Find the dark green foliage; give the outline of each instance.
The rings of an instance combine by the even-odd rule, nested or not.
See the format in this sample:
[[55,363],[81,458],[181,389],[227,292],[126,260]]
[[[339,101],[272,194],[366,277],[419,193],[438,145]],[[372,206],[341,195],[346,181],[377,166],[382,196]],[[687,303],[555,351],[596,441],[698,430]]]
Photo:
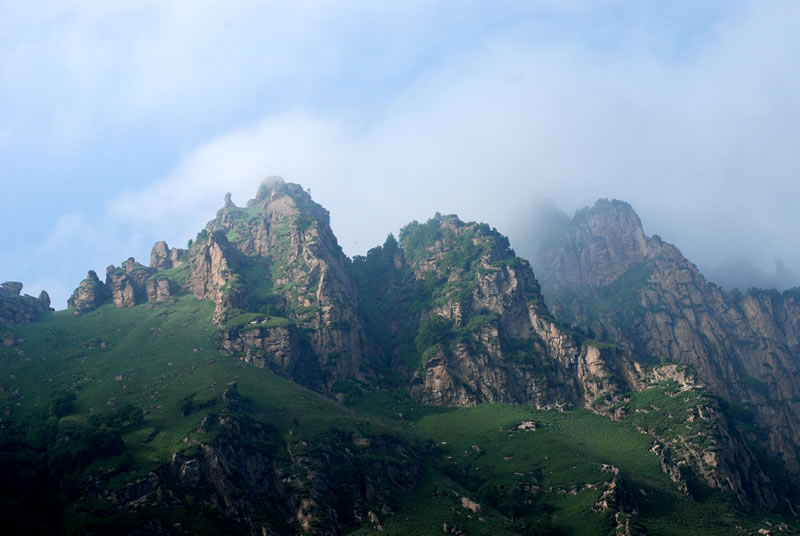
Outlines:
[[400,240],[403,244],[403,248],[408,262],[415,262],[425,255],[425,250],[442,237],[441,224],[443,218],[441,214],[437,212],[434,217],[428,220],[425,224],[421,224],[416,220],[404,226],[400,231],[399,236]]
[[[398,246],[393,236],[389,234],[384,245],[369,250],[366,256],[355,256],[350,267],[360,293],[360,313],[367,327],[367,331],[381,352],[373,357],[373,364],[391,384],[396,385],[405,379],[394,375],[394,370],[404,366],[413,371],[419,361],[419,354],[413,342],[419,327],[419,318],[430,302],[431,289],[426,281],[417,281],[410,267],[405,262],[396,267],[395,260],[402,261],[404,252]],[[389,324],[388,319],[395,319],[393,323]]]
[[184,397],[179,400],[177,406],[182,416],[188,416],[199,411],[215,406],[218,402],[215,398],[202,402],[196,400],[198,393],[193,393]]
[[430,315],[421,325],[418,333],[414,341],[418,352],[423,353],[431,346],[449,341],[452,336],[453,325],[452,321],[437,315]]
[[60,418],[65,416],[71,413],[73,408],[73,404],[77,398],[74,392],[65,391],[52,395],[50,402],[48,405],[48,414],[53,417]]

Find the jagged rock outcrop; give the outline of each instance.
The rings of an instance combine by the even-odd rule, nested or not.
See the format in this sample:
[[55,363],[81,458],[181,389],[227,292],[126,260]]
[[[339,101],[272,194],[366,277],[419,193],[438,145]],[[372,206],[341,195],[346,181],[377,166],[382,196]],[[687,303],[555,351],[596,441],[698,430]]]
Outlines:
[[[364,438],[341,432],[329,438],[326,444],[311,444],[300,438],[283,439],[272,426],[240,415],[234,416],[214,416],[206,418],[193,434],[204,436],[212,429],[216,430],[213,441],[196,443],[188,437],[194,448],[173,454],[171,462],[163,464],[152,472],[120,489],[115,489],[96,476],[82,484],[83,499],[103,498],[123,512],[153,512],[149,533],[166,529],[161,513],[167,508],[188,508],[201,514],[211,512],[225,519],[234,533],[261,534],[307,534],[335,536],[362,524],[369,516],[371,505],[382,505],[390,512],[388,505],[395,503],[397,491],[411,491],[423,476],[420,455],[406,441],[387,435]],[[238,403],[236,385],[228,387],[220,399],[227,409]]]
[[600,200],[593,208],[580,210],[558,237],[550,237],[534,255],[534,263],[549,306],[556,316],[617,345],[635,359],[652,362],[674,361],[689,365],[695,369],[701,382],[724,399],[755,413],[755,420],[768,431],[768,449],[783,459],[791,471],[800,471],[797,446],[800,438],[800,292],[750,291],[745,294],[728,293],[706,281],[694,265],[684,258],[678,249],[655,236],[646,237],[638,217],[629,205],[620,201]]
[[[404,349],[400,341],[414,339],[417,352],[417,369],[411,369],[410,395],[427,404],[469,406],[487,402],[525,403],[545,408],[568,406],[584,407],[617,420],[628,421],[626,393],[674,383],[678,393],[691,390],[702,394],[705,384],[691,369],[671,363],[655,366],[642,366],[611,345],[589,340],[584,334],[568,332],[547,310],[531,267],[508,247],[507,239],[486,225],[460,222],[455,216],[437,216],[425,224],[414,223],[402,230],[400,248],[391,236],[384,246],[370,251],[366,258],[355,258],[354,266],[364,297],[378,302],[377,313],[370,319],[373,331],[392,334],[383,342],[387,348]],[[713,410],[709,401],[704,412],[710,423],[700,431],[680,428],[669,436],[680,443],[673,445],[673,457],[708,486],[733,491],[744,503],[775,507],[778,501],[770,483],[742,438],[729,431],[727,421]],[[612,266],[616,262],[631,263],[631,255],[621,252],[604,256],[605,265]],[[402,371],[409,356],[394,356],[396,369]],[[641,243],[635,234],[620,244]],[[702,445],[713,446],[716,454],[706,455]],[[642,432],[660,438],[655,432],[642,428]]]
[[105,283],[101,282],[94,271],[90,271],[87,277],[74,292],[68,302],[68,306],[80,312],[86,312],[95,309],[110,299],[116,307],[130,307],[145,303],[162,303],[169,300],[175,294],[176,288],[168,278],[161,274],[154,268],[144,266],[130,256],[119,268],[113,265],[107,266]]
[[107,298],[106,287],[99,279],[95,271],[89,270],[86,278],[79,285],[68,300],[68,308],[75,309],[79,312],[86,312],[94,310],[102,304]]
[[[543,258],[549,269],[544,279],[560,318],[576,323],[582,330],[568,328],[551,314],[529,263],[515,255],[506,238],[485,224],[465,223],[454,216],[437,216],[424,224],[414,222],[402,230],[399,243],[390,235],[385,244],[350,262],[342,252],[329,226],[329,214],[299,186],[274,177],[265,181],[245,207],[235,206],[230,197],[183,254],[160,241],[153,246],[150,268],[129,259],[119,268],[108,267],[106,286],[90,277],[77,289],[70,306],[93,308],[108,296],[119,307],[168,301],[177,291],[188,291],[199,299],[215,302],[213,321],[220,329],[222,350],[256,366],[265,367],[325,394],[343,399],[347,392],[384,388],[405,388],[420,403],[465,407],[487,402],[529,404],[541,408],[583,407],[618,420],[631,420],[630,411],[650,411],[646,408],[630,408],[627,393],[673,382],[683,391],[707,389],[738,403],[757,403],[775,395],[723,385],[727,380],[764,382],[744,359],[746,347],[732,338],[759,333],[758,352],[777,374],[795,374],[796,366],[788,357],[800,331],[793,315],[794,295],[751,294],[736,303],[718,289],[696,290],[703,277],[670,245],[644,235],[635,213],[616,202],[602,202],[596,218],[591,212],[581,213],[568,237],[550,244],[559,254]],[[732,490],[742,501],[772,507],[781,501],[744,440],[712,403],[697,404],[697,413],[710,419],[699,433],[665,437],[662,428],[641,428],[668,449],[662,449],[665,472],[683,477],[683,464],[709,486]],[[769,436],[776,452],[788,452],[794,425]],[[791,402],[770,417],[792,423]],[[792,401],[797,395],[793,379],[777,398]],[[725,316],[715,316],[714,300],[726,305]],[[704,440],[715,447],[710,457],[699,446]],[[770,340],[785,337],[780,355]],[[736,359],[722,360],[723,350],[738,353]],[[671,361],[692,365],[690,370]]]
[[[287,321],[303,332],[304,351],[312,353],[325,390],[338,381],[366,382],[372,372],[363,365],[368,349],[368,342],[358,311],[358,295],[349,273],[349,261],[340,248],[330,228],[328,211],[312,201],[310,195],[298,185],[284,182],[281,178],[269,178],[259,188],[256,197],[248,202],[246,208],[237,207],[227,198],[225,206],[206,227],[189,253],[191,268],[189,287],[197,298],[216,300],[215,323],[226,323],[234,328],[226,336],[231,348],[242,347],[245,336],[237,324],[236,316],[250,320],[244,313],[260,313],[280,322]],[[255,363],[274,364],[277,371],[286,373],[284,367],[266,353],[259,357],[251,354],[247,359]],[[266,339],[249,346],[257,348],[273,347],[272,335],[265,335]],[[296,348],[295,344],[287,342],[286,348]]]
[[183,263],[184,250],[177,248],[170,248],[165,241],[157,241],[151,250],[150,263],[149,267],[158,270],[165,270],[180,267]]
[[53,310],[50,306],[50,298],[46,291],[42,291],[37,299],[28,295],[21,295],[23,284],[19,282],[14,282],[10,281],[0,284],[0,323],[4,323],[9,325],[18,324],[26,324],[36,320],[44,312]]
[[[578,342],[557,325],[544,306],[530,265],[509,249],[507,239],[484,224],[461,222],[456,216],[437,216],[425,224],[412,223],[401,232],[402,255],[392,237],[384,247],[371,251],[366,259],[357,259],[355,266],[366,292],[389,309],[372,319],[379,324],[384,316],[384,324],[375,330],[396,332],[400,339],[415,339],[419,363],[410,386],[411,395],[424,403],[456,406],[473,405],[485,402],[505,402],[531,404],[540,407],[581,406],[594,404],[608,395],[609,403],[621,389],[617,386],[618,374],[602,350]],[[417,299],[404,310],[397,310],[395,296],[412,296]],[[366,279],[393,271],[397,274],[388,281],[378,280],[371,283]],[[395,355],[395,361],[402,368],[404,358]],[[411,315],[412,322],[400,320],[405,315]]]
[[190,290],[199,300],[213,300],[215,304],[215,312],[213,321],[217,324],[222,324],[234,308],[246,307],[247,297],[233,268],[238,263],[241,256],[231,245],[223,231],[218,230],[211,233],[205,242],[197,245],[191,257],[191,274],[188,280],[188,286]]
[[0,292],[2,292],[6,295],[20,295],[23,287],[22,282],[8,281],[0,284]]
[[240,355],[244,361],[262,368],[269,368],[291,378],[302,376],[303,372],[298,366],[303,356],[303,352],[296,326],[291,325],[268,328],[258,327],[258,323],[254,320],[254,325],[242,330],[223,332],[222,348],[234,354]]
[[130,257],[118,268],[112,265],[106,269],[106,286],[110,293],[113,303],[118,307],[128,307],[147,302],[149,294],[148,289],[148,283],[151,276],[155,273],[154,269],[146,267],[135,261],[134,257]]

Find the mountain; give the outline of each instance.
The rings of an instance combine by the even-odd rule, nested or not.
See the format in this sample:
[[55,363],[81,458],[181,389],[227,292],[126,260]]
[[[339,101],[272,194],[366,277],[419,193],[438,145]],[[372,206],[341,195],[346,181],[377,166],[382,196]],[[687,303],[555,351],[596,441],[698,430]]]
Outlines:
[[538,275],[550,308],[559,318],[618,346],[634,359],[646,363],[672,362],[690,366],[711,392],[735,406],[750,431],[750,437],[781,459],[788,470],[797,475],[799,470],[800,420],[800,290],[794,289],[780,293],[774,290],[751,289],[745,293],[727,292],[705,279],[695,266],[685,258],[677,248],[655,236],[646,236],[638,217],[628,203],[600,199],[593,207],[584,209],[541,244],[534,256]]
[[[94,534],[434,534],[714,534],[795,531],[800,525],[790,516],[799,503],[793,480],[780,471],[791,466],[758,445],[760,430],[743,420],[749,407],[721,394],[697,363],[653,359],[627,338],[579,324],[571,309],[548,308],[552,279],[538,283],[530,264],[510,249],[508,239],[488,225],[437,214],[425,223],[413,222],[362,257],[346,258],[331,230],[328,213],[299,185],[270,177],[243,208],[227,197],[216,215],[183,250],[156,242],[147,267],[132,259],[107,268],[104,282],[92,270],[71,296],[68,311],[41,311],[24,323],[2,320],[9,344],[0,348],[0,463],[10,482],[0,492],[6,525],[16,531]],[[628,248],[640,238],[633,232],[602,265],[625,273],[638,262]],[[614,276],[598,278],[613,286]]]

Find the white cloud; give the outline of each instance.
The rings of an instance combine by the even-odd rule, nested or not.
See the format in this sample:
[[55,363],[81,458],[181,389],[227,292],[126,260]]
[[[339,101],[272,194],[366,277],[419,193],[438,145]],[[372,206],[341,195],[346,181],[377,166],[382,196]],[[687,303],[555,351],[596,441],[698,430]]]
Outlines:
[[125,222],[146,222],[160,229],[174,229],[178,221],[191,222],[194,230],[220,206],[223,192],[230,190],[239,204],[253,194],[259,178],[277,173],[311,188],[316,200],[331,210],[334,227],[348,253],[361,253],[412,218],[423,219],[439,210],[509,228],[535,195],[548,196],[569,211],[603,196],[627,199],[642,213],[648,232],[663,234],[701,263],[746,250],[770,264],[775,255],[800,262],[790,247],[793,197],[779,193],[791,187],[797,168],[791,164],[798,123],[785,120],[800,113],[800,107],[787,88],[800,89],[800,79],[784,71],[794,49],[785,46],[793,31],[776,12],[765,10],[746,18],[729,20],[715,29],[715,37],[691,59],[675,63],[637,50],[593,63],[569,46],[532,47],[496,40],[475,55],[460,58],[412,83],[361,130],[331,115],[296,112],[267,117],[259,123],[216,138],[187,155],[168,177],[116,201],[112,211]]
[[[800,121],[800,80],[793,67],[800,45],[792,24],[800,11],[797,3],[744,2],[721,18],[695,16],[696,3],[685,3],[671,16],[686,15],[695,26],[678,36],[683,20],[661,27],[655,12],[610,18],[605,9],[622,11],[626,3],[610,1],[589,9],[584,2],[515,4],[519,11],[549,10],[550,18],[497,23],[510,31],[494,31],[439,3],[365,3],[355,10],[335,2],[269,3],[242,0],[226,3],[223,13],[204,2],[110,2],[52,3],[44,16],[17,13],[18,23],[31,22],[40,36],[0,47],[0,94],[39,111],[13,115],[11,106],[0,112],[1,123],[18,138],[18,127],[36,123],[34,134],[46,137],[52,129],[75,147],[110,129],[139,129],[162,140],[178,129],[188,131],[207,119],[234,126],[186,152],[166,176],[131,184],[98,215],[67,216],[40,251],[81,265],[80,272],[134,255],[144,261],[155,239],[181,245],[212,217],[228,190],[239,205],[253,195],[260,178],[276,173],[311,188],[314,198],[331,211],[333,227],[347,253],[362,253],[411,219],[426,219],[436,211],[453,212],[509,229],[535,196],[548,196],[568,211],[605,196],[629,200],[642,215],[646,229],[678,244],[691,259],[702,263],[747,251],[769,263],[778,255],[795,267],[800,264],[792,230],[797,228],[796,143]],[[266,101],[249,125],[234,122],[226,112],[247,100]],[[461,22],[477,34],[458,34]],[[330,91],[333,104],[319,99]]]

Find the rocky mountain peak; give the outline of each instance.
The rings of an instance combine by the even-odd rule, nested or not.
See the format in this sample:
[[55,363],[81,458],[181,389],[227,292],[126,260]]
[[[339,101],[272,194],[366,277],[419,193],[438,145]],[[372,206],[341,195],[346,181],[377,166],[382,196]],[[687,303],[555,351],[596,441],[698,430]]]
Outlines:
[[[593,207],[580,210],[575,215],[560,242],[569,253],[556,259],[549,259],[545,256],[536,256],[537,265],[542,264],[539,275],[545,288],[572,287],[576,281],[588,286],[599,286],[606,285],[618,278],[635,264],[642,261],[649,253],[648,241],[644,233],[640,219],[628,203],[616,200],[600,199]],[[557,261],[558,265],[546,265],[548,261]]]
[[800,472],[796,445],[800,443],[800,369],[796,357],[800,348],[800,332],[794,319],[800,318],[800,305],[791,290],[784,293],[753,290],[744,295],[729,295],[705,279],[694,264],[688,261],[677,248],[655,236],[645,237],[639,218],[627,203],[601,200],[592,208],[579,211],[566,228],[561,239],[549,241],[536,255],[537,270],[547,302],[558,317],[619,346],[636,360],[656,362],[675,361],[695,368],[700,379],[717,395],[756,414],[769,437],[764,446],[782,457],[791,469]]
[[268,201],[276,192],[284,191],[287,184],[283,178],[279,176],[270,176],[263,180],[259,186],[255,198],[248,203],[248,204]]
[[[325,390],[339,379],[361,381],[365,378],[362,363],[366,348],[366,337],[358,313],[358,295],[349,273],[349,260],[342,251],[330,227],[328,211],[313,201],[307,189],[273,176],[261,183],[255,198],[238,208],[227,195],[224,205],[198,236],[188,253],[190,275],[188,279],[189,290],[200,299],[211,299],[216,302],[214,322],[229,329],[226,333],[226,348],[253,363],[269,367],[304,383],[315,369],[317,387]],[[298,330],[303,330],[307,344],[301,344]]]

